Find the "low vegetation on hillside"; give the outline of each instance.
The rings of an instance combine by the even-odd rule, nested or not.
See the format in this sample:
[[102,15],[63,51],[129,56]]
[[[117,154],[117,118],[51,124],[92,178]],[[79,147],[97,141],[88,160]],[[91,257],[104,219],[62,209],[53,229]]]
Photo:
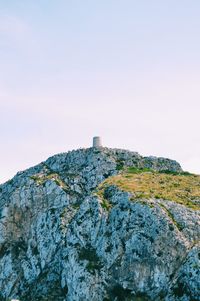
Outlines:
[[100,185],[99,189],[99,193],[103,195],[104,189],[109,186],[114,185],[124,191],[131,192],[132,194],[131,200],[144,199],[151,199],[149,198],[159,199],[170,200],[186,206],[192,209],[196,210],[200,210],[200,176],[186,172],[178,173],[167,171],[158,172],[148,169],[138,169],[131,167],[118,174],[107,179]]

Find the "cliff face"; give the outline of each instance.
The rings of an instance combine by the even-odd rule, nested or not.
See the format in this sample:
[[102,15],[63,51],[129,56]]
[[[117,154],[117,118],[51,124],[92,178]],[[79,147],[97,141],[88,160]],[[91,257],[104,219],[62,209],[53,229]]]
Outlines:
[[8,300],[12,298],[23,300],[89,301],[130,300],[152,300],[179,301],[200,300],[200,247],[199,243],[200,233],[200,226],[198,204],[198,199],[194,200],[195,208],[186,204],[156,197],[134,197],[131,191],[123,189],[116,185],[107,184],[103,192],[98,186],[130,167],[140,169],[152,169],[158,171],[182,172],[180,165],[176,162],[168,159],[149,157],[142,157],[138,154],[129,151],[103,148],[99,149],[90,148],[57,155],[50,158],[45,162],[18,174],[10,181],[0,186],[0,300]]

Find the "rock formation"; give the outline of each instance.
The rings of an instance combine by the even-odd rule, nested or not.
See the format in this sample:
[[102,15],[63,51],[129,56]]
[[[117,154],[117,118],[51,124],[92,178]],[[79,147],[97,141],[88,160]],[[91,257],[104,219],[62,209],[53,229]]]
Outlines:
[[[133,196],[132,192],[112,184],[112,178],[121,174],[129,168],[134,168],[148,173],[148,170],[175,174],[183,173],[179,163],[168,159],[151,157],[142,157],[137,153],[124,150],[103,148],[82,149],[56,155],[41,164],[19,173],[11,180],[0,186],[0,300],[18,299],[22,301],[45,301],[110,301],[130,300],[141,301],[145,300],[186,301],[200,301],[200,240],[199,199],[191,200],[196,207],[183,203],[157,197]],[[109,179],[111,183],[103,188],[99,187]]]

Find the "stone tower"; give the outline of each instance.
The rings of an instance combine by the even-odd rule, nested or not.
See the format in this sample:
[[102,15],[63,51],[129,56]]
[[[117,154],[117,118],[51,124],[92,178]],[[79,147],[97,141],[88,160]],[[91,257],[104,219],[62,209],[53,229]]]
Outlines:
[[101,137],[97,136],[96,136],[94,137],[93,138],[93,147],[96,148],[102,147]]

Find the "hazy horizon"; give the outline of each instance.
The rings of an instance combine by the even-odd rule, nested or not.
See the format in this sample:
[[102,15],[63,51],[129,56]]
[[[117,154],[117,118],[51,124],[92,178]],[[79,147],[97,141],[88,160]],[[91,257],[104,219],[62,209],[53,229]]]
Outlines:
[[78,148],[91,146],[93,136],[98,135],[102,137],[104,146],[136,151],[145,156],[151,155],[170,158],[176,160],[182,165],[183,169],[200,174],[200,141],[199,132],[200,92],[200,61],[199,57],[200,49],[200,1],[168,1],[164,3],[157,0],[149,1],[115,0],[94,2],[90,0],[82,1],[51,1],[39,3],[13,0],[0,5],[0,123],[1,151],[0,162],[1,166],[0,184],[14,176],[17,172],[37,164],[55,154]]

